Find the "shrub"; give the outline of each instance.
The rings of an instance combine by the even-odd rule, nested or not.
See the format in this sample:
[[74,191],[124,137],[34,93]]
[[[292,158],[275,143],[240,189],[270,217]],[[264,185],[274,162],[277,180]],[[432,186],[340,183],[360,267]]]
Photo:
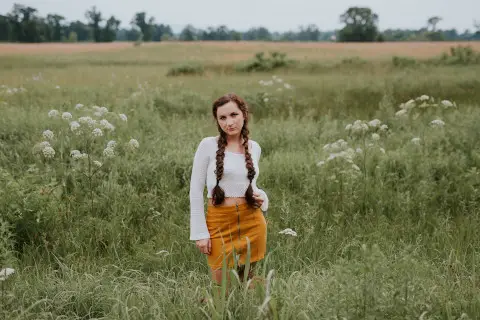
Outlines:
[[270,57],[265,57],[265,52],[260,52],[256,53],[253,61],[250,61],[238,66],[237,70],[241,72],[270,71],[280,68],[287,67],[291,65],[296,61],[286,58],[286,53],[283,53],[275,51],[270,53]]
[[203,75],[204,71],[204,67],[202,65],[194,64],[183,64],[181,65],[175,66],[169,69],[168,73],[167,71],[167,76],[171,76],[190,75]]

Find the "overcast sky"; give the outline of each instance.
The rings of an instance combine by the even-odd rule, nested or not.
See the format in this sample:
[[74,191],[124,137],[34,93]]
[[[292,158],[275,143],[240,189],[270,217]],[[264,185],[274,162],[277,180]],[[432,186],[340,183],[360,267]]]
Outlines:
[[171,0],[167,1],[151,0],[127,0],[123,3],[119,0],[87,0],[83,1],[69,0],[35,0],[19,1],[0,0],[0,13],[4,14],[10,11],[14,2],[37,8],[40,15],[44,16],[48,13],[57,13],[65,16],[68,21],[77,20],[85,21],[84,12],[95,4],[105,17],[113,15],[122,22],[121,27],[128,27],[134,13],[140,11],[147,11],[148,17],[154,16],[156,22],[170,24],[176,32],[188,23],[198,28],[205,28],[209,26],[218,26],[223,24],[232,29],[243,31],[251,27],[263,26],[273,31],[297,30],[300,25],[315,24],[322,30],[331,30],[342,26],[338,17],[350,6],[367,6],[379,15],[379,27],[382,31],[387,28],[413,28],[417,29],[425,26],[428,18],[435,15],[443,18],[436,28],[445,29],[455,28],[462,33],[466,28],[473,30],[473,20],[480,21],[480,0],[365,0],[361,1],[339,0],[328,1],[314,0],[235,0]]

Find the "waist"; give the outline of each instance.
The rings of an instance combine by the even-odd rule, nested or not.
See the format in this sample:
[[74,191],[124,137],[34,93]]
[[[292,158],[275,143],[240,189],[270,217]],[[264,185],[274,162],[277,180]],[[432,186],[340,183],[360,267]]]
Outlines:
[[[247,202],[245,197],[225,197],[223,202],[216,207],[220,207],[233,206],[237,205],[246,204]],[[213,206],[213,199],[209,198],[208,200],[208,204],[209,206]]]

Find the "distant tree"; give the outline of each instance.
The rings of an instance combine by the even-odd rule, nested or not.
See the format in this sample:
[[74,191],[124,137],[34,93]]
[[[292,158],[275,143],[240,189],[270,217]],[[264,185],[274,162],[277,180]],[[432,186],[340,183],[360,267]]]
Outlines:
[[248,31],[244,33],[244,40],[250,40],[267,41],[271,41],[272,39],[272,35],[268,29],[264,27],[259,27],[257,28],[252,28],[248,30]]
[[154,28],[154,18],[152,17],[151,16],[147,23],[146,18],[146,12],[139,12],[134,14],[134,16],[131,22],[131,24],[138,27],[143,35],[143,41],[152,41]]
[[196,31],[194,27],[191,25],[189,24],[181,31],[180,36],[180,40],[185,41],[192,41],[197,40]]
[[76,42],[78,41],[78,37],[76,33],[77,32],[71,31],[69,34],[68,38],[68,42]]
[[430,27],[432,32],[436,32],[436,26],[442,19],[441,17],[437,16],[432,16],[434,17],[430,17],[427,21],[427,30],[429,26]]
[[93,34],[93,40],[96,42],[100,42],[102,39],[102,34],[100,24],[103,20],[101,12],[97,11],[96,6],[93,6],[91,9],[86,11],[85,16],[88,21],[88,25],[92,28]]
[[71,22],[66,28],[66,34],[75,33],[77,37],[77,41],[88,41],[90,38],[90,27],[86,24],[82,22],[77,20],[78,21]]
[[63,28],[61,22],[66,19],[62,16],[57,14],[48,14],[46,19],[47,23],[47,35],[48,41],[61,41]]
[[104,27],[103,32],[102,40],[105,42],[112,42],[116,40],[117,32],[119,28],[121,21],[116,19],[113,15],[106,22],[105,29]]
[[342,41],[369,42],[377,40],[378,30],[377,26],[378,20],[378,15],[372,12],[371,8],[361,7],[350,7],[347,11],[340,16],[340,21],[345,24],[344,28],[339,31],[339,40]]
[[159,24],[155,24],[153,27],[154,31],[153,32],[153,36],[152,40],[155,41],[163,41],[172,37],[173,37],[173,32],[170,26],[169,25]]

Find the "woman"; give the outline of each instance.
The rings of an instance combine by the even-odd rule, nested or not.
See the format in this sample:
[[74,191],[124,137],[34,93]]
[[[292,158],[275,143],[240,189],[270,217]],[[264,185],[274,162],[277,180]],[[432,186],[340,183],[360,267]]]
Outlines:
[[[227,94],[217,99],[213,104],[213,115],[217,123],[219,136],[203,138],[199,144],[194,157],[191,179],[190,192],[190,240],[195,240],[197,249],[208,256],[208,262],[213,278],[219,285],[222,280],[222,272],[223,260],[227,263],[228,268],[234,267],[234,256],[238,258],[239,274],[242,281],[247,255],[247,238],[250,245],[250,259],[251,267],[247,278],[252,279],[254,263],[264,258],[266,247],[266,222],[264,215],[268,208],[268,197],[264,191],[257,188],[256,183],[259,172],[259,162],[261,151],[259,144],[249,139],[248,120],[248,108],[246,102],[236,94]],[[206,218],[204,211],[204,202],[203,193],[206,184],[208,202]]]

